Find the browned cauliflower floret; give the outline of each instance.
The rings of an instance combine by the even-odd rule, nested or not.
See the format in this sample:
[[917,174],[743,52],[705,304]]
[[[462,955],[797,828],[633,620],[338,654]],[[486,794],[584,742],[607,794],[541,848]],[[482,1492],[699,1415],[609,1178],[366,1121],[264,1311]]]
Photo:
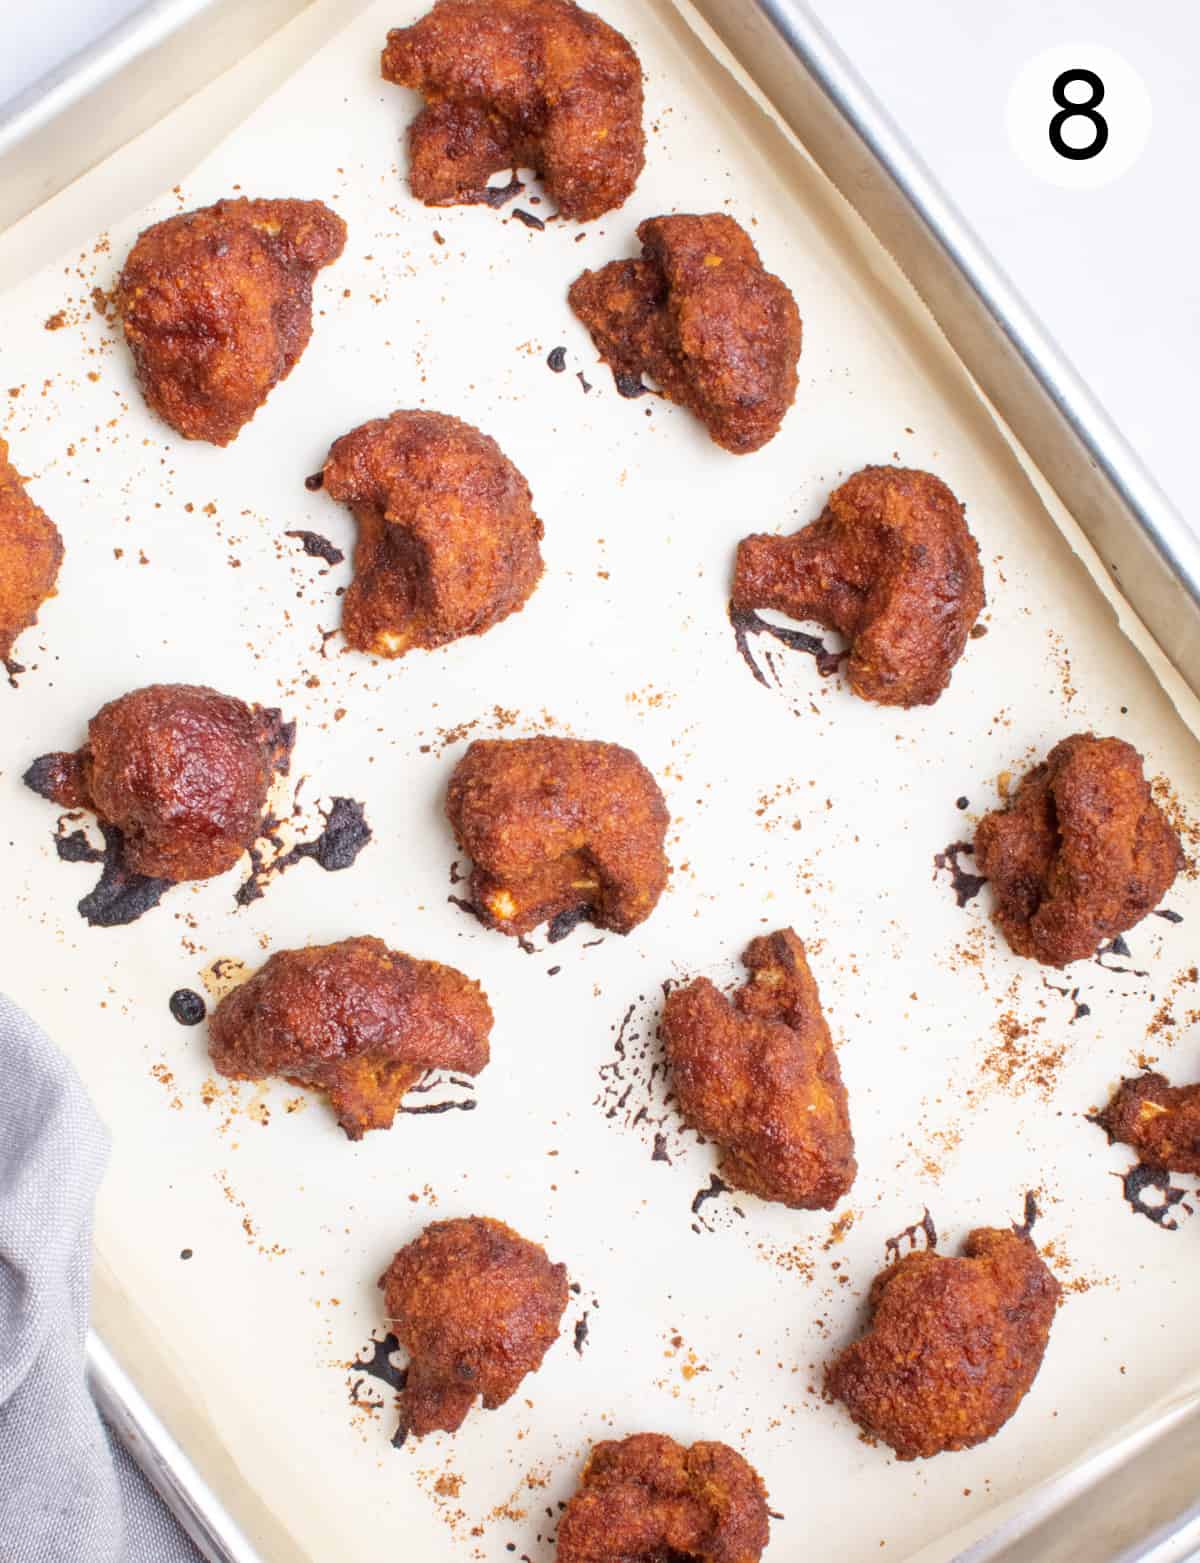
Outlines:
[[832,1041],[802,943],[790,928],[753,940],[742,958],[751,975],[731,1002],[705,977],[667,994],[661,1030],[676,1098],[684,1120],[721,1148],[720,1173],[729,1184],[796,1208],[829,1209],[850,1189],[857,1171],[846,1095]]
[[397,1252],[379,1283],[385,1294],[387,1325],[410,1357],[400,1410],[401,1429],[419,1437],[437,1429],[455,1433],[478,1397],[486,1410],[498,1408],[513,1396],[528,1373],[535,1372],[557,1336],[569,1296],[566,1266],[551,1263],[543,1249],[498,1220],[476,1217],[432,1223],[415,1240]]
[[586,917],[602,928],[626,934],[649,916],[663,891],[669,871],[663,847],[670,816],[656,781],[631,751],[615,744],[554,737],[473,742],[451,775],[445,809],[460,846],[474,861],[470,884],[473,907],[485,924],[519,937],[548,921],[552,943]]
[[432,1068],[474,1076],[488,1063],[492,1011],[480,986],[453,967],[414,958],[388,948],[378,937],[355,937],[330,945],[275,952],[259,971],[223,998],[210,1024],[210,1050],[216,1068],[226,1076],[257,1081],[275,1075],[326,1091],[343,1129],[352,1141],[372,1129],[390,1128],[404,1095]]
[[415,197],[431,207],[479,201],[492,174],[528,167],[539,173],[563,217],[585,222],[625,203],[644,165],[642,73],[638,58],[626,38],[598,17],[568,0],[438,0],[431,11],[414,25],[391,31],[381,59],[384,79],[420,92],[427,104],[409,128],[410,186]]
[[345,597],[342,630],[350,647],[385,657],[398,657],[415,648],[433,648],[470,634],[481,634],[523,606],[540,579],[542,524],[533,513],[529,485],[492,439],[457,418],[430,411],[404,411],[363,425],[336,441],[324,466],[323,483],[330,496],[351,506],[358,524],[354,580]]
[[725,1563],[757,1563],[770,1538],[767,1495],[761,1478],[744,1457],[723,1442],[697,1442],[686,1448],[665,1435],[645,1433],[594,1445],[577,1488],[558,1524],[557,1563]]
[[644,249],[640,259],[613,262],[597,271],[585,271],[572,285],[568,298],[623,392],[638,394],[643,373],[653,378],[664,395],[695,413],[716,443],[736,454],[752,453],[774,437],[795,397],[802,330],[796,303],[784,282],[764,269],[751,238],[735,220],[723,213],[700,216],[681,215],[648,219],[637,230]]
[[790,537],[755,533],[738,544],[731,614],[769,609],[831,628],[849,641],[848,680],[857,696],[885,705],[909,707],[934,703],[943,692],[986,600],[977,544],[966,525],[963,508],[943,482],[926,472],[889,467],[866,467],[833,491],[820,518]]
[[145,397],[154,411],[184,437],[227,446],[299,360],[312,334],[312,285],[317,272],[340,257],[347,236],[344,221],[319,201],[238,199],[176,215],[145,230],[135,242],[116,285],[115,301]]
[[1129,930],[1156,907],[1171,886],[1183,862],[1178,834],[1153,798],[1138,751],[1123,740],[1080,733],[1059,742],[1045,760],[1026,773],[1008,804],[981,819],[975,835],[975,858],[980,871],[990,882],[995,896],[995,919],[1015,953],[1058,967],[1093,956],[1103,942]]

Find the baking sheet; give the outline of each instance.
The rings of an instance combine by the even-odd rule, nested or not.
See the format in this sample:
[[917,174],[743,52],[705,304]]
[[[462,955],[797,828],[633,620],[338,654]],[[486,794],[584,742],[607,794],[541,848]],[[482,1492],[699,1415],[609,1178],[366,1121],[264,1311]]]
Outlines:
[[[1167,902],[1185,921],[1148,920],[1129,938],[1132,956],[1049,975],[1010,956],[986,924],[986,896],[961,910],[932,859],[994,801],[997,784],[1067,732],[1090,727],[1130,738],[1184,801],[1196,797],[1197,746],[920,307],[838,196],[745,97],[669,6],[611,2],[604,12],[636,42],[648,75],[649,165],[630,206],[583,231],[552,223],[541,233],[482,209],[429,212],[408,200],[396,161],[413,100],[375,77],[381,38],[420,7],[372,7],[156,206],[4,296],[5,437],[68,541],[61,593],[18,649],[30,670],[7,696],[3,791],[11,837],[5,983],[75,1057],[116,1137],[98,1225],[97,1322],[269,1558],[374,1558],[401,1540],[418,1557],[550,1557],[554,1517],[591,1439],[647,1428],[738,1443],[764,1474],[777,1510],[771,1557],[905,1555],[973,1523],[1193,1376],[1186,1227],[1167,1233],[1129,1212],[1114,1175],[1130,1162],[1082,1118],[1142,1056],[1191,1072],[1193,880],[1181,878]],[[101,701],[152,679],[202,680],[297,716],[302,835],[333,793],[363,799],[376,837],[350,873],[327,877],[305,862],[243,912],[232,904],[240,875],[177,891],[133,929],[87,930],[73,909],[89,880],[52,853],[53,812],[18,784],[30,757],[75,743]],[[816,513],[829,486],[867,460],[931,466],[966,500],[988,571],[988,626],[932,712],[888,713],[858,703],[804,659],[775,658],[784,688],[761,688],[737,655],[724,613],[733,544],[748,530],[793,527]],[[324,644],[348,567],[327,573],[282,533],[309,527],[349,547],[350,518],[302,486],[333,438],[363,419],[403,405],[437,406],[486,428],[528,475],[546,530],[547,577],[524,612],[480,640],[378,667]],[[475,1112],[410,1118],[351,1147],[322,1105],[285,1086],[212,1088],[202,1032],[176,1027],[165,1001],[220,958],[257,964],[266,950],[358,932],[462,966],[488,988],[498,1021]],[[297,370],[229,451],[182,445],[148,415],[90,290],[108,286],[138,226],[240,187],[248,193],[327,198],[351,225],[347,256],[318,281],[315,338]],[[855,1331],[886,1240],[930,1209],[950,1250],[974,1223],[1019,1219],[1026,1189],[1042,1191],[1042,1242],[1069,1289],[1044,1368],[1018,1418],[989,1446],[913,1467],[869,1447],[819,1393],[821,1365]],[[469,737],[547,729],[629,743],[661,778],[672,812],[673,887],[631,939],[574,940],[528,956],[448,903],[453,844],[439,811],[446,779]],[[716,1158],[677,1126],[652,1071],[661,981],[695,972],[735,980],[737,952],[753,934],[790,921],[809,942],[851,1095],[861,1175],[834,1218],[724,1196],[691,1212]],[[772,447],[740,462],[716,450],[678,409],[619,398],[565,305],[565,286],[581,267],[632,251],[635,222],[658,211],[726,208],[750,224],[767,264],[790,282],[806,322],[799,403]],[[352,1362],[380,1319],[374,1277],[426,1220],[472,1211],[496,1214],[544,1243],[580,1285],[557,1348],[515,1401],[447,1438],[390,1449],[391,1413],[351,1404]],[[545,356],[562,344],[569,369],[554,376]]]

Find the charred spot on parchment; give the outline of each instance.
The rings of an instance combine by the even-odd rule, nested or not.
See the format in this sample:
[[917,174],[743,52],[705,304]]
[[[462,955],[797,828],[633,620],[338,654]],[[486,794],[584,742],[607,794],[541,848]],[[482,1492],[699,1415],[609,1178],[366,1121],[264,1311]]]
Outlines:
[[729,1186],[715,1174],[711,1174],[708,1186],[698,1191],[693,1198],[690,1208],[693,1215],[699,1218],[700,1226],[694,1226],[692,1230],[699,1231],[701,1225],[709,1229],[702,1213],[704,1207],[708,1202],[718,1198],[729,1190]]
[[1023,1220],[1021,1224],[1014,1223],[1013,1230],[1020,1236],[1029,1238],[1040,1214],[1035,1193],[1031,1191],[1027,1191],[1024,1197]]
[[547,930],[547,942],[553,945],[565,939],[582,923],[592,921],[592,909],[585,903],[575,907],[566,909],[558,914],[549,924]]
[[310,492],[318,492],[323,488],[324,482],[324,470],[309,475],[304,480],[304,486]]
[[566,346],[556,346],[549,354],[546,361],[551,371],[557,374],[565,372],[566,362]]
[[527,228],[538,231],[544,230],[546,225],[544,220],[521,208],[514,207],[511,215]]
[[472,1093],[475,1084],[470,1080],[456,1076],[445,1077],[435,1073],[428,1076],[411,1089],[408,1095],[423,1095],[449,1084],[465,1091],[466,1095],[426,1104],[409,1105],[405,1102],[398,1107],[398,1112],[413,1115],[438,1115],[451,1111],[474,1111],[478,1104]]
[[626,399],[634,399],[649,393],[649,388],[643,383],[639,374],[623,371],[614,372],[614,383],[619,394]]
[[[372,837],[372,831],[366,819],[364,805],[356,800],[339,796],[332,798],[329,811],[321,810],[325,826],[315,839],[294,844],[284,855],[267,862],[258,846],[251,848],[251,874],[238,890],[235,898],[238,906],[245,906],[262,897],[266,883],[307,858],[314,859],[325,872],[337,872],[350,868]],[[264,835],[269,841],[280,823],[273,820],[268,822]]]
[[[1169,1171],[1139,1163],[1124,1174],[1113,1174],[1121,1179],[1124,1198],[1134,1212],[1145,1217],[1166,1231],[1177,1231],[1180,1223],[1172,1213],[1174,1207],[1180,1207],[1188,1216],[1194,1211],[1185,1201],[1188,1190],[1172,1185]],[[1161,1203],[1151,1204],[1144,1197],[1147,1189],[1153,1189],[1161,1195]]]
[[728,1191],[728,1186],[715,1174],[711,1174],[708,1186],[696,1193],[690,1207],[693,1214],[699,1214],[705,1203]]
[[819,673],[824,676],[835,674],[848,653],[831,651],[819,637],[785,626],[777,625],[763,618],[755,610],[735,608],[731,602],[728,607],[728,617],[733,628],[737,650],[757,681],[765,687],[770,687],[769,680],[754,658],[749,646],[749,636],[766,634],[791,649],[813,656]]
[[311,557],[321,559],[331,567],[343,562],[345,557],[344,552],[322,535],[309,530],[295,529],[285,531],[284,536],[300,541],[305,554]]
[[38,757],[28,768],[22,777],[24,785],[48,802],[59,802],[78,790],[81,784],[77,754],[72,753],[54,752]]
[[1077,1021],[1087,1017],[1092,1013],[1090,1005],[1079,998],[1080,988],[1064,986],[1060,987],[1043,977],[1043,986],[1049,990],[1068,997],[1074,1006],[1074,1011],[1068,1024],[1073,1024]]
[[885,1253],[888,1264],[900,1260],[903,1243],[908,1241],[910,1252],[917,1249],[917,1233],[923,1233],[925,1241],[925,1249],[931,1251],[937,1249],[938,1235],[932,1216],[926,1206],[920,1220],[910,1225],[894,1236],[885,1239]]
[[1179,924],[1183,922],[1183,915],[1174,910],[1163,908],[1158,908],[1152,914],[1173,924]]
[[1149,975],[1148,971],[1142,970],[1127,966],[1105,964],[1105,956],[1114,956],[1126,959],[1131,958],[1132,953],[1124,937],[1119,934],[1108,943],[1101,945],[1093,958],[1095,963],[1103,970],[1118,974],[1129,974],[1143,979]]
[[127,926],[158,905],[164,893],[172,887],[173,882],[132,873],[124,866],[124,837],[117,828],[101,821],[98,826],[104,842],[103,850],[94,847],[80,828],[67,832],[65,819],[59,819],[54,840],[57,854],[61,861],[72,863],[97,863],[101,865],[101,876],[95,887],[77,903],[78,912],[90,926],[101,927]]
[[171,1015],[179,1024],[190,1027],[200,1024],[207,1016],[207,1008],[204,998],[192,989],[182,988],[172,993],[169,1000],[169,1007]]
[[589,1313],[586,1309],[579,1319],[575,1322],[573,1340],[574,1348],[577,1354],[582,1356],[584,1349],[589,1337]]
[[455,197],[456,202],[462,204],[482,204],[494,209],[499,209],[526,188],[514,169],[507,185],[499,186],[487,186],[479,190]]
[[[610,1057],[597,1068],[599,1088],[592,1101],[609,1123],[621,1130],[634,1132],[645,1146],[651,1161],[672,1166],[690,1144],[706,1142],[678,1117],[659,1026],[655,1022],[660,1007],[646,1008],[646,995],[640,993],[611,1028],[614,1035]],[[692,1223],[692,1231],[713,1230],[701,1213],[706,1202],[721,1192],[710,1184],[707,1191],[701,1191],[699,1206],[692,1204],[699,1223]],[[732,1203],[724,1207],[730,1217],[744,1218],[741,1209]],[[663,997],[671,990],[672,978],[662,984]]]
[[[391,1360],[392,1356],[402,1349],[398,1337],[388,1332],[381,1341],[373,1335],[370,1342],[371,1352],[369,1358],[356,1358],[350,1365],[351,1371],[364,1373],[382,1382],[399,1394],[405,1390],[408,1379],[408,1368],[398,1368]],[[391,1439],[392,1446],[399,1449],[404,1443],[408,1434],[408,1427],[401,1421]],[[359,1405],[358,1392],[362,1382],[361,1378],[350,1382],[350,1397],[352,1404]]]
[[959,861],[960,856],[966,854],[974,855],[974,843],[959,841],[952,843],[934,855],[934,880],[939,872],[949,873],[958,908],[964,907],[979,893],[986,881],[986,877],[966,872]]

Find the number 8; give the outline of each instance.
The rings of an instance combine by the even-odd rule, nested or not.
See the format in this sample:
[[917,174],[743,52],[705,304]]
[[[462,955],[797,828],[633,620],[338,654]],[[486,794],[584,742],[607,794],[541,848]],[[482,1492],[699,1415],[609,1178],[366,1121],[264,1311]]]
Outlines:
[[[1096,109],[1105,97],[1104,83],[1095,72],[1082,68],[1064,70],[1054,81],[1051,92],[1054,102],[1060,106],[1060,111],[1051,118],[1048,131],[1051,146],[1057,154],[1070,160],[1086,160],[1097,156],[1105,147],[1109,138],[1109,128],[1106,120]],[[1082,117],[1088,120],[1094,128],[1094,138],[1086,147],[1073,147],[1064,140],[1062,130],[1064,123],[1073,117]],[[1076,83],[1081,83],[1091,88],[1091,96],[1085,101],[1076,103],[1066,96],[1066,88]]]

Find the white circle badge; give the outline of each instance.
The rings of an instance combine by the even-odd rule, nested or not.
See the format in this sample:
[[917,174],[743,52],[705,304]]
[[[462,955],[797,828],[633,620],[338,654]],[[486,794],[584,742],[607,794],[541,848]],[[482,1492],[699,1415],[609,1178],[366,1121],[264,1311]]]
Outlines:
[[1110,48],[1093,44],[1064,44],[1043,51],[1027,62],[1017,74],[1008,95],[1005,124],[1011,145],[1022,163],[1038,178],[1065,189],[1095,189],[1118,179],[1134,165],[1147,144],[1152,124],[1151,99],[1142,77],[1123,57]]

